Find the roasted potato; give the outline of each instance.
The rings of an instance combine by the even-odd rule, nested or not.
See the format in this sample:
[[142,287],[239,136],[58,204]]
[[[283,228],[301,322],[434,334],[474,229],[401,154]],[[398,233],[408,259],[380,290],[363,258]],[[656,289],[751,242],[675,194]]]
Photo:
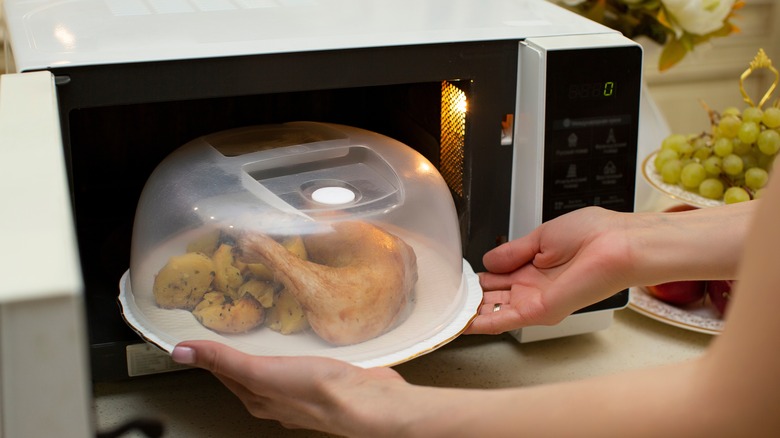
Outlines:
[[250,294],[265,308],[269,308],[273,305],[275,292],[277,289],[273,283],[259,280],[251,279],[240,286],[238,290],[238,295],[243,297],[246,294]]
[[157,304],[163,308],[173,308],[191,310],[200,302],[206,292],[210,289],[215,276],[214,264],[209,257],[201,253],[193,252],[171,257],[168,262],[158,273],[154,280],[153,293]]
[[269,309],[265,324],[271,329],[285,335],[297,333],[306,329],[309,325],[301,305],[293,295],[283,289],[277,296],[272,307]]
[[233,252],[233,246],[223,243],[219,247],[214,253],[213,258],[215,274],[214,281],[214,289],[222,292],[234,299],[240,299],[241,297],[238,293],[239,287],[243,284],[244,280],[240,270],[234,264],[235,258]]
[[263,323],[265,315],[265,310],[259,302],[250,294],[244,295],[241,299],[234,301],[228,296],[221,292],[210,292],[205,294],[204,298],[195,308],[192,313],[201,324],[210,329],[222,333],[245,333],[257,327]]
[[186,251],[189,252],[199,252],[211,257],[217,249],[221,234],[220,230],[212,230],[193,241],[187,246]]

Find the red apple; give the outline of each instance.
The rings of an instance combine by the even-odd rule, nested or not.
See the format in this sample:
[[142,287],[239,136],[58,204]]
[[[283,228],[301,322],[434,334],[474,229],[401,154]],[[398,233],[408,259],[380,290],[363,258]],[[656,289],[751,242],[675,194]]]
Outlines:
[[707,282],[707,293],[710,300],[722,316],[725,315],[731,297],[731,293],[734,282],[733,280],[713,280]]
[[679,281],[664,283],[645,287],[650,295],[664,302],[675,305],[687,305],[704,299],[706,293],[706,281]]

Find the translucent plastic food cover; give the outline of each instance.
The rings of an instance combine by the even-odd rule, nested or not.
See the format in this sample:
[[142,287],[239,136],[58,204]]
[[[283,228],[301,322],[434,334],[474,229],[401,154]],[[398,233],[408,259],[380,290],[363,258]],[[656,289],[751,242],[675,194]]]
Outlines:
[[469,298],[457,218],[449,189],[435,167],[415,150],[386,136],[350,127],[306,122],[239,128],[201,137],[177,149],[156,168],[143,190],[135,216],[129,276],[119,287],[126,320],[143,336],[166,349],[185,339],[216,339],[258,354],[316,354],[329,348],[343,351],[336,355],[355,362],[406,350],[396,362],[421,353],[419,346],[448,326],[459,333],[474,315],[474,298]]

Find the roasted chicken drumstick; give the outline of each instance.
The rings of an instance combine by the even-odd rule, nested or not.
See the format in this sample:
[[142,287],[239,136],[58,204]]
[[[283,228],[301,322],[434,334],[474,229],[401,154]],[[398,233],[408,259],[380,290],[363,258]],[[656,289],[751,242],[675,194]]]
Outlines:
[[401,239],[367,222],[349,221],[333,223],[331,232],[304,236],[304,241],[311,261],[302,260],[290,252],[271,237],[258,233],[248,233],[242,237],[243,260],[248,263],[257,262],[263,263],[274,272],[275,279],[294,295],[301,304],[312,328],[322,339],[335,345],[349,345],[372,339],[389,329],[407,304],[411,291],[417,280],[417,265],[415,251]]

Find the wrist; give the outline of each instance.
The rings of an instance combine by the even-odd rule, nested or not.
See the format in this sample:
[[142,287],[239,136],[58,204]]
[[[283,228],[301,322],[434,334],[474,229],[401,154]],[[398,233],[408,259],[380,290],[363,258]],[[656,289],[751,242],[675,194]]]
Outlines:
[[757,202],[752,201],[740,204],[681,212],[669,213],[636,213],[630,231],[630,241],[633,278],[633,285],[650,285],[672,281],[702,279],[700,280],[732,279],[736,277],[737,269],[747,231]]

